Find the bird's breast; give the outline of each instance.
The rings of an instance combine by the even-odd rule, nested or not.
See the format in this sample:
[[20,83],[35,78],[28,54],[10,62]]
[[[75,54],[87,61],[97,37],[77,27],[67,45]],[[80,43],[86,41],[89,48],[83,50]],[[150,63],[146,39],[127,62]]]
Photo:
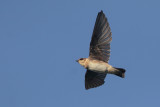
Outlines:
[[106,72],[107,70],[107,68],[106,63],[100,62],[94,62],[90,61],[88,64],[88,69],[92,71],[101,72]]

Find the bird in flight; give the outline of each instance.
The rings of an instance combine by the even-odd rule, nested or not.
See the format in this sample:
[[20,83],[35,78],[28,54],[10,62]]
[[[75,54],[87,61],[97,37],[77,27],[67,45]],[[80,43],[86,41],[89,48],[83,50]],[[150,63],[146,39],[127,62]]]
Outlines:
[[110,55],[110,43],[112,39],[112,35],[110,27],[106,17],[102,10],[98,13],[95,24],[93,32],[92,37],[90,44],[90,48],[89,57],[87,58],[81,58],[76,61],[85,68],[87,69],[85,76],[85,89],[88,89],[97,87],[102,85],[106,82],[104,80],[107,74],[113,74],[122,78],[126,77],[125,76],[125,69],[121,68],[117,68],[113,67],[110,65],[108,63]]

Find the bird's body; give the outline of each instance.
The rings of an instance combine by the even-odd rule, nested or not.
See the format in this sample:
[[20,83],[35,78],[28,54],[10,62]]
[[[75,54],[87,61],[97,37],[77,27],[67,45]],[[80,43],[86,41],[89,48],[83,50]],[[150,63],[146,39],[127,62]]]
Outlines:
[[87,69],[87,71],[85,77],[85,88],[88,89],[100,86],[100,85],[104,84],[104,80],[107,74],[113,74],[118,76],[124,78],[125,70],[126,69],[120,68],[116,68],[111,66],[108,62],[110,55],[110,43],[112,39],[111,35],[112,35],[107,19],[104,14],[102,10],[101,12],[99,12],[97,17],[94,29],[92,36],[92,39],[90,43],[90,50],[89,57],[87,58],[80,58],[80,59],[76,61],[85,68]]
[[97,72],[104,73],[108,73],[109,70],[111,70],[112,66],[105,62],[97,60],[92,60],[89,58],[84,58],[86,59],[82,62],[79,63],[85,68],[92,71]]
[[105,73],[103,72],[107,73],[108,72],[109,64],[106,63],[101,61],[94,60],[90,60],[87,66],[87,70],[88,69],[95,72],[100,72]]

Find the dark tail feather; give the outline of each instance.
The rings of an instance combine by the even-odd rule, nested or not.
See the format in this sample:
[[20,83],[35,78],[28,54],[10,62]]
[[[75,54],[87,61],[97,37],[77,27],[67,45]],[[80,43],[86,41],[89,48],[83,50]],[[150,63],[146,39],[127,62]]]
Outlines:
[[114,74],[116,75],[123,78],[125,77],[125,69],[121,68],[114,68],[118,70],[119,71]]

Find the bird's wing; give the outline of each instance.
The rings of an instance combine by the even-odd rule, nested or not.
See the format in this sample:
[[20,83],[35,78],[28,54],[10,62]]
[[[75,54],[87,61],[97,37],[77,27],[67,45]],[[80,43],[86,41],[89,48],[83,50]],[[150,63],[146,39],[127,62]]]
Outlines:
[[110,43],[112,39],[111,35],[112,35],[109,25],[109,24],[106,17],[105,18],[105,13],[104,15],[103,11],[102,11],[98,13],[94,28],[91,41],[90,44],[90,50],[89,57],[93,59],[100,60],[106,62],[108,62],[110,55]]
[[88,70],[87,71],[85,75],[85,88],[88,89],[97,87],[102,85],[106,82],[104,80],[106,76],[106,73],[99,73]]

